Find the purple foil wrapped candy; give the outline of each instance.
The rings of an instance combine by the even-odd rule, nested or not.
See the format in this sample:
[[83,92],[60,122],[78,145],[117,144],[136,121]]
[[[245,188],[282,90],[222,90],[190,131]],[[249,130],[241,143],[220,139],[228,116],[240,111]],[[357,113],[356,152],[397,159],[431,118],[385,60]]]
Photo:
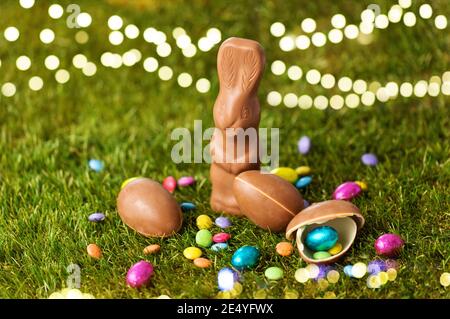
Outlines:
[[333,199],[338,200],[349,200],[357,196],[361,193],[362,189],[361,188],[357,183],[353,182],[345,182],[337,187],[333,194]]
[[126,277],[126,281],[128,286],[135,288],[139,288],[148,284],[154,272],[152,264],[146,261],[142,260],[134,264],[128,271]]

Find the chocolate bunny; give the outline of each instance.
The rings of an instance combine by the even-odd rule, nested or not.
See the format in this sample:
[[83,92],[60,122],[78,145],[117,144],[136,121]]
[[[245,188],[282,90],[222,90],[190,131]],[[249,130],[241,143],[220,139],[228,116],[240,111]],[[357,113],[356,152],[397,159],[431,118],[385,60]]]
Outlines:
[[[216,129],[213,135],[210,145],[212,161],[210,175],[212,184],[211,205],[212,209],[238,215],[242,214],[233,195],[232,187],[235,176],[244,171],[259,169],[260,165],[258,155],[258,140],[257,131],[260,119],[260,107],[257,95],[257,90],[264,70],[265,60],[263,49],[256,41],[239,38],[230,38],[223,42],[218,53],[218,72],[220,84],[220,91],[215,103],[213,112]],[[254,128],[254,140],[244,136],[244,129]],[[239,149],[238,141],[245,142],[242,149]]]

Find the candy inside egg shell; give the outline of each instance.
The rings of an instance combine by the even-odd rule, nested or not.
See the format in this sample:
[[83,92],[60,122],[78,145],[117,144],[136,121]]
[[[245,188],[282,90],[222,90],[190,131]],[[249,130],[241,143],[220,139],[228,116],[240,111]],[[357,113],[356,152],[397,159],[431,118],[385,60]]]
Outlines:
[[[364,218],[358,208],[351,203],[343,200],[331,200],[317,203],[306,208],[294,217],[287,226],[286,234],[286,238],[290,240],[295,236],[297,245],[301,258],[308,263],[318,263],[329,264],[335,262],[346,253],[353,243],[357,232],[364,224]],[[337,254],[318,260],[313,257],[315,251],[308,248],[305,244],[306,235],[314,229],[321,226],[329,226],[335,229],[339,235],[339,242],[342,246],[342,250]]]

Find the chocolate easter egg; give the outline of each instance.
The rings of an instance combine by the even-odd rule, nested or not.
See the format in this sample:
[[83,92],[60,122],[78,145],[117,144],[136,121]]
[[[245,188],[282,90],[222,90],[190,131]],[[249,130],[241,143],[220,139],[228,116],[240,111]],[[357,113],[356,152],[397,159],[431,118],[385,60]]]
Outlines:
[[235,178],[233,185],[233,191],[240,208],[243,213],[254,223],[260,227],[275,232],[284,231],[287,225],[293,217],[303,209],[303,199],[297,190],[292,184],[277,176],[272,174],[262,173],[256,170],[243,172]]
[[158,183],[152,180],[145,178],[138,178],[125,186],[120,192],[117,199],[117,205],[119,214],[122,220],[125,224],[139,233],[147,237],[164,237],[172,235],[180,229],[182,224],[182,215],[180,207],[171,194]]

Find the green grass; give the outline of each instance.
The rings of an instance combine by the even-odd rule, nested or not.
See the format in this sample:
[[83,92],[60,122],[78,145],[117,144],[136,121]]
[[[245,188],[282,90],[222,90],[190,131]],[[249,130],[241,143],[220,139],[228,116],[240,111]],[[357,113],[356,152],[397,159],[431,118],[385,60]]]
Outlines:
[[[40,1],[29,11],[21,9],[15,0],[1,2],[0,31],[14,24],[22,31],[19,41],[11,44],[0,38],[0,84],[9,81],[17,83],[18,93],[12,98],[0,98],[0,298],[44,298],[66,286],[67,266],[73,262],[81,267],[81,290],[100,298],[150,298],[165,294],[173,298],[211,298],[217,294],[216,275],[219,269],[230,265],[232,251],[242,245],[255,243],[263,253],[257,268],[243,273],[243,297],[252,297],[254,291],[265,285],[269,297],[282,298],[286,288],[297,290],[301,298],[316,298],[324,295],[314,283],[303,285],[294,280],[295,269],[306,266],[297,253],[287,258],[278,256],[274,250],[276,243],[284,239],[284,234],[272,234],[258,228],[245,219],[233,218],[231,250],[224,253],[204,252],[214,263],[206,270],[196,268],[182,256],[183,249],[195,243],[195,218],[201,214],[216,216],[209,207],[209,166],[205,164],[173,164],[170,159],[172,128],[192,127],[194,119],[202,119],[204,127],[212,126],[212,108],[218,88],[215,66],[217,48],[188,60],[181,55],[170,35],[175,26],[182,25],[196,42],[210,26],[220,27],[224,39],[233,35],[258,39],[265,46],[268,64],[279,58],[306,69],[317,68],[322,72],[374,81],[417,81],[448,70],[450,37],[447,31],[437,31],[430,20],[419,19],[416,27],[410,28],[398,24],[376,33],[370,46],[348,40],[338,45],[327,44],[323,48],[283,53],[268,32],[271,22],[282,21],[289,30],[299,31],[299,21],[307,17],[316,18],[319,30],[328,30],[331,15],[340,12],[356,23],[360,13],[371,1],[304,1],[230,2],[177,1],[174,5],[157,2],[150,10],[139,10],[90,1],[79,1],[83,9],[92,15],[94,22],[88,29],[90,41],[82,46],[73,41],[76,30],[66,29],[63,19],[52,21],[46,13],[49,2]],[[311,202],[329,199],[335,187],[346,180],[365,180],[370,190],[354,201],[366,217],[366,223],[346,257],[337,265],[339,269],[348,263],[367,262],[375,258],[373,243],[379,235],[389,232],[400,233],[407,243],[399,259],[401,266],[397,280],[375,291],[366,287],[366,281],[344,278],[327,289],[341,298],[450,298],[450,290],[439,285],[439,276],[450,269],[450,161],[450,117],[448,96],[400,99],[367,107],[334,111],[303,110],[268,106],[264,97],[271,91],[333,95],[303,81],[293,83],[285,76],[276,78],[268,69],[261,84],[260,97],[263,105],[261,127],[281,127],[281,165],[288,166],[310,165],[314,170],[313,184],[301,194]],[[175,191],[176,200],[196,202],[197,211],[184,214],[184,226],[177,235],[163,240],[144,238],[126,227],[118,217],[115,200],[123,180],[133,176],[147,176],[159,181],[168,176],[194,175],[199,182],[193,187]],[[122,53],[133,47],[139,48],[144,56],[155,56],[155,48],[139,39],[114,48],[107,41],[106,19],[116,12],[143,30],[150,25],[165,31],[175,52],[163,62],[173,68],[176,74],[187,70],[194,78],[205,77],[213,82],[208,94],[199,94],[194,88],[182,89],[172,80],[163,84],[155,74],[145,73],[141,65],[114,70],[102,68],[98,58],[106,49]],[[150,287],[138,291],[125,286],[125,275],[129,267],[142,258],[155,264],[156,272]],[[52,71],[44,70],[43,61],[48,54],[56,54],[71,74],[71,80],[65,85],[56,84]],[[71,65],[71,58],[80,51],[99,66],[97,74],[89,79]],[[314,149],[306,156],[297,155],[296,142],[300,135],[310,135]],[[263,271],[270,265],[284,268],[285,278],[277,282],[266,282]],[[92,241],[103,247],[104,258],[95,262],[86,255],[86,246]],[[363,166],[358,158],[366,151],[378,153],[380,164],[373,168]],[[15,59],[24,53],[34,61],[31,70],[22,73],[15,68]],[[40,44],[38,34],[46,26],[56,31],[56,41],[49,45]],[[45,88],[38,93],[28,90],[27,83],[32,74],[44,78]],[[96,173],[87,168],[89,158],[100,158],[106,165],[104,172]],[[105,212],[107,217],[102,224],[91,224],[86,217],[95,210]],[[144,257],[142,249],[150,243],[159,243],[162,248],[158,255]],[[445,0],[432,2],[435,13],[449,16],[450,10]],[[390,1],[377,1],[385,11]]]

